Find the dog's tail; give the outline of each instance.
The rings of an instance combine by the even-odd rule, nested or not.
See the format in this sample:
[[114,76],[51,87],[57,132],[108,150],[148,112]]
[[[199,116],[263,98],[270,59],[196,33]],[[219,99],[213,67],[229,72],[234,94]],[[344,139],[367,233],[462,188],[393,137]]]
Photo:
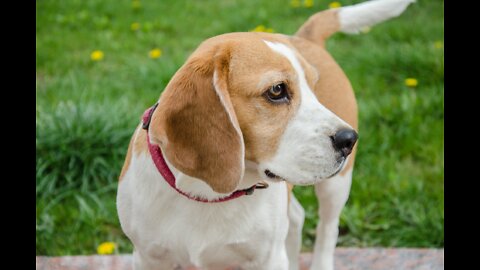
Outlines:
[[373,0],[350,6],[326,10],[312,15],[300,28],[295,35],[323,45],[325,40],[331,35],[337,32],[341,32],[351,34],[359,33],[363,29],[399,15],[406,9],[409,4],[416,0]]

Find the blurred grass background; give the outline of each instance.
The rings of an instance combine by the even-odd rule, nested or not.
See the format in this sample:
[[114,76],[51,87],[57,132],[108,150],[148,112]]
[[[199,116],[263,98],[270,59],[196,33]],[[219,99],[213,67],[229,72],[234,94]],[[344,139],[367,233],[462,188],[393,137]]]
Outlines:
[[[36,154],[36,254],[42,255],[93,254],[101,242],[112,241],[118,244],[117,253],[131,253],[132,247],[120,229],[115,206],[117,180],[126,152],[130,137],[144,110],[155,102],[171,77],[200,42],[209,37],[227,32],[249,31],[260,25],[281,33],[292,34],[314,12],[328,8],[331,1],[314,0],[312,7],[305,7],[305,1],[278,0],[130,1],[76,0],[62,1],[36,0]],[[443,83],[444,60],[443,39],[443,0],[418,0],[400,17],[371,28],[369,32],[353,36],[335,34],[326,46],[349,77],[357,95],[360,112],[360,139],[350,198],[341,216],[339,246],[443,247],[444,210]],[[294,192],[306,210],[306,220],[303,233],[304,250],[310,250],[314,241],[317,218],[317,204],[312,187],[295,187]],[[91,61],[91,52],[101,50],[105,57],[100,61]],[[406,77],[418,79],[418,86],[408,88],[405,84]],[[160,58],[152,59],[148,52],[156,48],[162,51]],[[341,0],[343,6],[363,1]]]

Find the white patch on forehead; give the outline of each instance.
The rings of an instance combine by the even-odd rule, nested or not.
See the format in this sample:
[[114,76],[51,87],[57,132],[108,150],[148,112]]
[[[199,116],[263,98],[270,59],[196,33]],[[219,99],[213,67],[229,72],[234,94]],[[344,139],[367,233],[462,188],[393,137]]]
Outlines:
[[289,47],[284,44],[280,43],[275,43],[267,41],[263,41],[274,51],[286,57],[290,62],[297,73],[299,77],[300,80],[305,80],[305,78],[303,70],[295,54]]

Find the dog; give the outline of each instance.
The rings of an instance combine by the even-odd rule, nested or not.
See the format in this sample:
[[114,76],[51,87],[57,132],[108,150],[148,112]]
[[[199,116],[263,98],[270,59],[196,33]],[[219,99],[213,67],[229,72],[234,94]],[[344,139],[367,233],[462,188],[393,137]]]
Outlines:
[[322,11],[311,16],[293,36],[259,32],[229,33],[210,38],[201,43],[171,79],[155,105],[146,110],[131,139],[118,185],[117,208],[122,229],[134,245],[133,259],[134,269],[138,270],[199,268],[204,269],[225,269],[234,265],[243,269],[298,270],[304,210],[291,192],[294,185],[314,185],[319,202],[319,221],[311,269],[334,269],[334,251],[337,241],[339,217],[349,195],[358,136],[357,106],[352,86],[343,71],[325,49],[325,40],[335,32],[357,33],[363,28],[400,15],[413,0],[374,0],[355,5]]

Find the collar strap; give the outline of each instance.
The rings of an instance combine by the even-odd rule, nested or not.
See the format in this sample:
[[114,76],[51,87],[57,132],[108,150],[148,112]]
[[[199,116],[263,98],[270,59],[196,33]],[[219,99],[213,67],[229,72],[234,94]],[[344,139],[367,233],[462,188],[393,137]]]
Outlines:
[[142,128],[147,131],[147,140],[148,148],[154,163],[160,173],[168,184],[179,193],[188,198],[197,201],[207,203],[212,203],[223,202],[231,200],[240,197],[244,195],[252,195],[255,189],[264,189],[268,187],[267,183],[262,182],[245,189],[235,191],[228,196],[214,200],[209,200],[202,198],[194,197],[180,190],[176,186],[176,181],[175,177],[171,171],[166,163],[160,148],[159,145],[151,144],[148,131],[152,116],[154,111],[158,105],[158,101],[156,104],[145,111],[142,118]]

